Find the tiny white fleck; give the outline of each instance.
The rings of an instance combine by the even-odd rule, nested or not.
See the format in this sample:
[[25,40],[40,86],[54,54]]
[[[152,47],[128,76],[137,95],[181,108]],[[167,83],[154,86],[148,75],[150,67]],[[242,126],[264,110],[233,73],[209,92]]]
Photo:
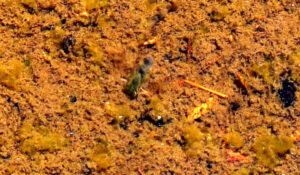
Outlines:
[[117,118],[122,119],[124,117],[121,115]]
[[158,116],[157,119],[160,120],[162,119],[162,116]]

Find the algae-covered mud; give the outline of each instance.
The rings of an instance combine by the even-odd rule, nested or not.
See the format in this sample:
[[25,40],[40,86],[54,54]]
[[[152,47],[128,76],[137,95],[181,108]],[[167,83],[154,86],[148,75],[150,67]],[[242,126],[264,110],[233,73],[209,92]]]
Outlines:
[[0,174],[6,175],[39,174],[60,175],[77,174],[88,175],[97,174],[118,175],[122,174],[151,175],[192,175],[196,174],[211,175],[300,175],[300,0],[0,0]]

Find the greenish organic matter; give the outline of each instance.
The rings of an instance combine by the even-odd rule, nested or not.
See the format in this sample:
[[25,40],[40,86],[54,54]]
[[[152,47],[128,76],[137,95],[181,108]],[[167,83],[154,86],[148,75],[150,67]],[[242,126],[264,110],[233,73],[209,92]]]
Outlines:
[[125,93],[132,98],[136,96],[137,92],[141,85],[145,80],[149,71],[153,64],[153,60],[151,57],[147,57],[146,59],[145,57],[143,64],[138,68],[136,70],[131,77],[128,83],[125,88]]

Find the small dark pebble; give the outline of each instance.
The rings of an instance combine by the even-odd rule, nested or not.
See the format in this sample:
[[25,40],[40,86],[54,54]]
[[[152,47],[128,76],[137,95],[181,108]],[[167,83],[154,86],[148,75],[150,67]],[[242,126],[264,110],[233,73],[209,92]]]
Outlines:
[[231,104],[230,102],[230,107],[232,111],[237,111],[240,107],[240,103],[238,102],[232,102]]
[[85,165],[82,172],[84,175],[91,175],[92,173],[92,169],[88,167],[89,166],[85,164]]
[[210,161],[206,161],[206,167],[210,169],[212,168],[212,163],[214,163]]
[[119,122],[115,119],[114,119],[108,123],[111,125],[114,125],[118,123]]
[[274,129],[273,125],[268,125],[267,128],[270,129],[272,134],[277,134],[277,133]]
[[165,17],[161,14],[157,14],[155,15],[150,19],[156,24],[157,24],[162,21],[163,21]]
[[66,24],[66,19],[62,19],[61,22],[62,24]]
[[140,132],[137,131],[133,133],[133,135],[136,139],[137,138],[140,136]]
[[35,9],[27,5],[28,4],[23,4],[24,8],[31,14],[34,14],[35,13]]
[[278,94],[282,103],[284,104],[284,107],[288,107],[292,105],[296,98],[295,91],[296,93],[296,88],[293,82],[292,82],[288,80],[284,80],[282,83],[282,89],[278,90]]
[[8,154],[6,155],[1,155],[1,158],[4,159],[10,159],[11,157],[12,156]]
[[176,12],[174,11],[178,10],[179,7],[178,4],[172,1],[171,2],[170,1],[171,5],[168,10],[169,14],[171,12]]
[[149,68],[153,65],[153,58],[152,57],[148,57],[144,59],[144,65]]
[[173,175],[175,174],[175,172],[171,170],[168,170],[168,174]]
[[194,120],[195,122],[202,123],[204,121],[200,118],[198,118]]
[[76,103],[77,101],[77,97],[75,96],[70,96],[70,102],[72,103]]
[[128,128],[128,123],[129,125],[130,121],[128,121],[127,117],[124,121],[118,122],[118,120],[116,119],[114,119],[108,123],[111,125],[119,125],[119,127],[125,130],[129,129]]
[[19,113],[21,112],[20,108],[19,103],[14,103],[13,107],[16,108]]
[[181,140],[175,139],[177,140],[174,140],[178,145],[182,147],[186,146],[187,142],[182,136],[182,139]]
[[75,45],[76,41],[76,39],[71,35],[68,36],[63,39],[62,46],[63,50],[66,54],[70,53],[70,48]]
[[164,121],[163,117],[160,118],[156,120],[155,120],[149,115],[147,114],[143,117],[139,118],[138,122],[139,121],[140,123],[144,123],[142,122],[147,121],[152,124],[156,126],[157,127],[161,127],[172,122],[172,119],[167,119],[169,120]]
[[119,126],[123,129],[126,130],[128,129],[128,125],[126,121],[122,121],[124,122],[120,122]]

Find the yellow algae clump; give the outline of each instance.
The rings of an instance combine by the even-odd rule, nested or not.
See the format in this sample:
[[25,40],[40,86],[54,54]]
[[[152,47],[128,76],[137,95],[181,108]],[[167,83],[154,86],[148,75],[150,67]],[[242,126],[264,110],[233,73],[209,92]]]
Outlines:
[[105,105],[105,110],[107,114],[115,119],[116,123],[121,123],[128,118],[135,117],[133,116],[137,113],[136,112],[132,110],[129,106],[130,105],[115,105],[117,104],[107,102]]
[[300,47],[298,48],[297,48],[295,52],[291,55],[288,61],[290,64],[295,64],[299,65],[300,63]]
[[60,46],[63,40],[66,35],[66,32],[60,27],[56,27],[54,30],[50,31],[49,36],[50,41],[59,46]]
[[112,19],[109,11],[108,14],[103,15],[99,15],[96,20],[96,22],[99,28],[103,28],[101,29],[107,28],[111,28],[111,27],[116,25],[115,20],[114,22],[113,17]]
[[250,170],[249,170],[245,168],[242,168],[237,171],[231,174],[232,175],[249,175],[250,174]]
[[7,65],[0,66],[0,83],[5,86],[11,89],[17,89],[18,82],[20,77],[23,70],[23,65],[20,61],[16,60],[9,61]]
[[150,105],[149,103],[149,107],[151,110],[151,114],[153,114],[155,116],[163,116],[167,114],[167,111],[164,105],[161,100],[161,99],[156,96],[154,96],[151,100]]
[[158,7],[158,6],[163,4],[163,0],[145,0],[144,3],[147,9],[149,10],[153,10]]
[[229,15],[230,13],[230,12],[228,8],[229,7],[223,6],[218,6],[220,7],[215,7],[212,12],[211,16],[211,20],[214,21],[221,21],[225,19],[225,17]]
[[29,8],[30,8],[35,11],[39,8],[37,7],[44,8],[48,8],[55,7],[56,3],[55,0],[19,0],[20,3]]
[[232,147],[236,149],[241,148],[244,144],[244,140],[242,136],[241,137],[240,133],[236,132],[230,132],[232,133],[228,133],[225,135],[225,139],[226,143],[227,143]]
[[178,2],[173,1],[169,2],[165,0],[144,0],[144,4],[147,10],[151,13],[155,13],[155,12],[158,8],[162,8],[168,10],[176,10],[178,8],[179,4]]
[[197,155],[202,148],[203,147],[202,142],[204,139],[205,138],[203,133],[195,126],[197,125],[193,125],[186,127],[184,131],[184,138],[186,142],[185,150],[187,155],[189,156],[193,156]]
[[109,5],[109,1],[107,0],[85,0],[84,3],[86,7],[87,11],[88,10],[98,9],[102,7],[107,7],[105,6]]
[[103,63],[102,64],[103,56],[103,52],[99,45],[95,44],[97,43],[89,42],[86,47],[87,53],[90,57],[92,62],[97,65],[102,65]]
[[270,84],[272,83],[271,72],[272,68],[271,63],[264,63],[266,64],[259,65],[255,64],[252,68],[251,70],[259,76],[261,76],[265,82]]
[[286,153],[292,146],[293,144],[292,138],[284,136],[265,135],[256,139],[256,140],[253,146],[257,159],[264,165],[270,168],[274,168],[278,161],[278,155]]
[[55,133],[53,133],[45,126],[40,122],[38,121],[34,121],[36,122],[28,122],[24,123],[19,132],[19,136],[21,140],[21,145],[20,147],[22,152],[27,154],[29,155],[33,155],[39,151],[46,151],[53,152],[57,150],[59,150],[68,145],[68,141],[63,137],[62,136]]
[[97,169],[100,171],[106,169],[111,166],[112,163],[110,155],[111,155],[111,149],[108,142],[104,140],[101,140],[94,148],[93,152],[91,156],[91,158],[97,165]]
[[295,82],[300,83],[300,76],[299,72],[300,60],[300,46],[290,57],[288,61],[289,64],[292,65],[296,66],[296,68],[292,73],[291,77]]

